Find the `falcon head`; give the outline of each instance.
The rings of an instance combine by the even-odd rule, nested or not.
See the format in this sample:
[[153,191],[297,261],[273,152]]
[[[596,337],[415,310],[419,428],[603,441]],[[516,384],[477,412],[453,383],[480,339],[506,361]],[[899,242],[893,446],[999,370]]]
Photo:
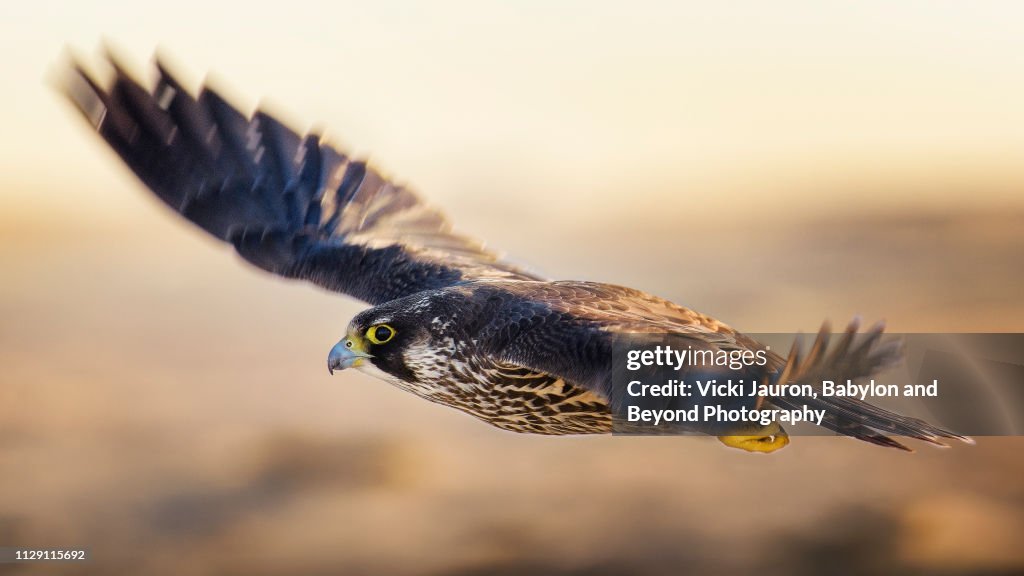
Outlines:
[[450,326],[443,295],[435,293],[400,299],[363,311],[350,321],[346,335],[331,350],[328,357],[329,371],[353,368],[382,379],[416,383],[425,374],[434,372],[447,361],[454,350],[453,341],[447,333]]

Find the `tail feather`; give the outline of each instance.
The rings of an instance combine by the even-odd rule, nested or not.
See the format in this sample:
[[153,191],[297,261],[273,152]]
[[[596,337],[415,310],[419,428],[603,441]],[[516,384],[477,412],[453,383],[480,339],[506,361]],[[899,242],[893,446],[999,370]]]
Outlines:
[[[870,328],[860,339],[856,337],[861,323],[856,317],[848,326],[835,345],[830,348],[831,332],[827,322],[822,326],[805,358],[801,358],[801,343],[796,341],[785,364],[778,374],[776,382],[808,383],[820,387],[822,380],[840,378],[854,380],[868,377],[899,362],[902,357],[902,348],[899,342],[881,343],[884,324],[879,323]],[[916,439],[940,446],[946,446],[942,439],[952,439],[973,443],[970,438],[944,429],[917,418],[907,417],[851,397],[821,396],[815,397],[781,397],[772,399],[772,403],[784,408],[797,409],[803,404],[813,409],[826,410],[821,426],[836,432],[878,445],[910,451],[908,447],[889,436],[902,436]]]

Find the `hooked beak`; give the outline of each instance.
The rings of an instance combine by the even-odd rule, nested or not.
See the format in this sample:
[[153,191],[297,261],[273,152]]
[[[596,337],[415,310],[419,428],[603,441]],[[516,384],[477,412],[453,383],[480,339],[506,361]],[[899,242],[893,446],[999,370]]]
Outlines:
[[361,339],[350,337],[340,340],[331,350],[328,357],[328,367],[329,371],[333,376],[334,370],[342,370],[351,367],[356,367],[360,366],[364,359],[369,358],[373,356],[365,352]]

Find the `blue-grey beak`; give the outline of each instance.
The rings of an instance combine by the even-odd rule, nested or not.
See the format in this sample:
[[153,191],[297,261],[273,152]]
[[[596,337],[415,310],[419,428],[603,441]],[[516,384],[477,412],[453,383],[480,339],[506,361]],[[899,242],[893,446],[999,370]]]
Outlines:
[[364,359],[373,357],[365,352],[361,341],[355,338],[345,338],[337,343],[331,350],[328,357],[328,366],[329,372],[333,375],[334,370],[341,370],[355,366],[359,366]]

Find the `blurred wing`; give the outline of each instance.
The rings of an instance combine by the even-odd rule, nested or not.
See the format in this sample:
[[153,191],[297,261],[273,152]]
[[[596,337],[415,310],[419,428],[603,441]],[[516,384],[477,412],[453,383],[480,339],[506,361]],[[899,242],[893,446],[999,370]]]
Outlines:
[[504,262],[477,242],[452,232],[443,214],[423,203],[413,192],[387,181],[363,162],[353,161],[312,133],[302,137],[262,110],[246,116],[207,86],[193,98],[158,60],[156,85],[150,90],[137,83],[113,57],[107,56],[115,72],[109,85],[100,82],[75,62],[64,89],[67,96],[134,173],[167,205],[211,234],[231,244],[247,260],[265,270],[288,278],[301,278],[374,304],[422,291],[477,279],[539,279]]

